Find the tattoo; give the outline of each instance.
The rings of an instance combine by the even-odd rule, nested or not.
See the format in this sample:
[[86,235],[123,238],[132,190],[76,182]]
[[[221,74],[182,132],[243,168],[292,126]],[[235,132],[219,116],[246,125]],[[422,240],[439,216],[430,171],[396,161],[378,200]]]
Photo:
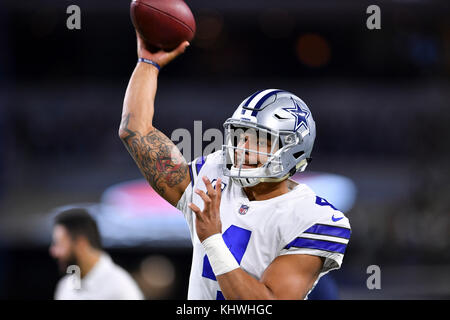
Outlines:
[[157,129],[152,128],[151,131],[144,135],[137,131],[129,130],[128,125],[131,114],[129,113],[120,128],[129,135],[122,139],[127,149],[137,164],[139,168],[152,187],[156,191],[163,197],[166,187],[174,187],[183,181],[188,173],[188,168],[185,160],[178,149],[171,140]]

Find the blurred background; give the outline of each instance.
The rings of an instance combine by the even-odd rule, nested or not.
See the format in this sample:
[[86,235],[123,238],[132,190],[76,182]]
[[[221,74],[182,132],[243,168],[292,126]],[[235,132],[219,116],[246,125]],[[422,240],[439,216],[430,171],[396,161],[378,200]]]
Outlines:
[[[202,129],[219,128],[243,99],[259,89],[280,88],[295,93],[309,105],[317,124],[317,135],[310,172],[303,177],[318,187],[332,204],[341,201],[352,226],[352,235],[341,270],[332,273],[339,299],[450,299],[450,129],[450,3],[444,0],[322,1],[241,1],[189,0],[197,24],[197,34],[187,52],[161,71],[154,124],[168,136],[177,128],[186,128],[193,134],[194,120],[202,120]],[[90,210],[99,223],[107,253],[136,279],[148,299],[186,299],[192,250],[187,229],[182,216],[168,207],[142,182],[140,173],[118,137],[123,97],[137,58],[134,30],[129,15],[129,1],[53,1],[39,0],[22,2],[3,0],[0,11],[0,299],[51,299],[59,276],[56,263],[49,255],[52,217],[60,208],[81,205]],[[68,30],[66,9],[71,3],[81,7],[81,30]],[[381,8],[381,30],[368,30],[366,7],[375,3]],[[369,265],[378,265],[381,270],[381,290],[369,290],[366,285]]]

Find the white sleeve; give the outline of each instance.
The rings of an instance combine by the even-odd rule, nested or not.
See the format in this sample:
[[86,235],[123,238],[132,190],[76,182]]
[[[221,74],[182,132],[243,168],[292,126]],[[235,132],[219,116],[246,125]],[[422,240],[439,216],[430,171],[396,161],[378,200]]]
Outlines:
[[[322,269],[320,273],[326,273],[331,270],[340,268],[342,263],[346,248],[350,238],[351,232],[350,225],[348,220],[345,216],[337,223],[333,223],[332,219],[321,219],[296,236],[289,240],[286,246],[281,250],[280,255],[293,254],[305,254],[318,256],[326,258]],[[344,216],[340,212],[339,215]]]
[[181,211],[185,215],[191,211],[187,205],[192,201],[192,197],[194,190],[194,186],[196,185],[197,181],[200,171],[203,167],[206,161],[206,157],[199,157],[188,163],[189,174],[191,181],[184,191],[183,194],[177,204],[176,208]]
[[191,223],[192,211],[188,206],[189,203],[192,203],[193,199],[193,188],[192,183],[190,183],[185,190],[182,196],[178,202],[176,206],[177,209],[182,212],[186,220],[189,224],[189,227],[191,227]]
[[179,210],[184,214],[186,214],[188,210],[190,210],[188,206],[187,207],[188,203],[192,202],[193,188],[192,184],[190,183],[186,188],[182,196],[179,200],[176,206],[177,209]]
[[122,269],[120,277],[119,276],[118,286],[115,291],[119,295],[114,299],[121,300],[144,300],[144,296],[138,285],[131,275],[129,275],[126,271]]
[[186,217],[186,214],[190,213],[190,210],[188,206],[187,207],[188,203],[192,202],[194,186],[196,185],[200,172],[206,162],[206,157],[201,156],[197,158],[188,164],[188,167],[190,176],[190,180],[191,180],[189,184],[186,188],[182,196],[175,207],[182,212]]
[[185,190],[182,196],[175,207],[182,212],[189,227],[192,238],[194,234],[193,222],[194,223],[192,210],[188,206],[188,204],[193,202],[194,189],[197,184],[199,175],[201,171],[206,169],[204,165],[206,162],[206,157],[199,157],[194,160],[188,164],[191,181]]
[[56,287],[54,295],[54,300],[63,300],[62,295],[63,297],[62,292],[64,290],[62,290],[64,278],[63,278],[59,280]]

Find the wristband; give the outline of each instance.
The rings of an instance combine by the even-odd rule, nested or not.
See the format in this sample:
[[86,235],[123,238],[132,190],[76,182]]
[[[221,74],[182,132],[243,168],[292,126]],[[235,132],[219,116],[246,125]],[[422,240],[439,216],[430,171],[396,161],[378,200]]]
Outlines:
[[229,272],[240,267],[236,260],[228,248],[223,239],[222,234],[218,233],[209,237],[202,242],[202,244],[208,257],[211,267],[213,271],[216,276]]
[[159,71],[161,67],[160,66],[159,64],[151,60],[143,58],[138,58],[138,62],[144,62],[152,65],[156,67],[158,70]]

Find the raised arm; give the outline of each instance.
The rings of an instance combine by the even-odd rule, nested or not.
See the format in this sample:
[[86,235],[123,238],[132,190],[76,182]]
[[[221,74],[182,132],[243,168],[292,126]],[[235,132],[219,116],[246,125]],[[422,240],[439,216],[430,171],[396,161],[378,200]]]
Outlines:
[[[190,177],[187,164],[180,152],[170,139],[153,126],[154,103],[157,87],[158,68],[150,64],[139,62],[135,68],[128,85],[124,100],[122,116],[119,132],[120,137],[142,173],[154,190],[170,203],[175,206],[190,182]],[[163,67],[184,51],[189,44],[186,40],[178,47],[170,52],[159,51],[155,53],[146,50],[142,40],[137,33],[138,46],[138,57],[151,60]]]

